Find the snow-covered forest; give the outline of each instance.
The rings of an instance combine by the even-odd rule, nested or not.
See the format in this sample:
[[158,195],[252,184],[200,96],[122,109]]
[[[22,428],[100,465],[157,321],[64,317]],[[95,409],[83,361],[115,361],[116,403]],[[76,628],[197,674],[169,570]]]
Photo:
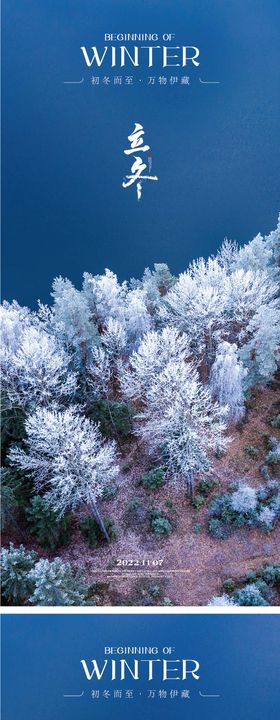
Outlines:
[[[250,593],[246,582],[236,590],[228,585],[231,595],[223,590],[224,573],[220,571],[193,604],[272,604],[280,601],[275,588],[280,577],[274,544],[280,512],[279,372],[280,308],[280,223],[266,238],[259,235],[242,247],[226,239],[215,257],[195,260],[176,278],[163,262],[145,270],[142,279],[120,283],[114,273],[107,269],[103,275],[84,274],[82,289],[76,289],[68,278],[57,277],[53,282],[51,306],[39,304],[36,312],[4,301],[1,308],[2,428],[3,456],[2,483],[2,515],[4,546],[2,553],[3,599],[7,604],[192,604],[192,595],[183,586],[187,576],[181,575],[178,595],[172,595],[172,582],[166,593],[164,582],[181,556],[184,568],[202,542],[212,557],[239,538],[246,545],[252,532],[269,569],[264,580],[252,557],[247,558],[247,570],[255,573]],[[165,558],[165,547],[169,549],[168,564],[162,564],[163,587],[147,573],[140,591],[133,595],[129,578],[122,597],[113,598],[110,588],[101,588],[100,578],[120,561]],[[252,420],[253,436],[260,421],[258,444],[241,445]],[[263,543],[271,545],[271,552],[262,553]],[[187,517],[189,536],[182,528]],[[183,548],[189,548],[187,556],[182,556]]]

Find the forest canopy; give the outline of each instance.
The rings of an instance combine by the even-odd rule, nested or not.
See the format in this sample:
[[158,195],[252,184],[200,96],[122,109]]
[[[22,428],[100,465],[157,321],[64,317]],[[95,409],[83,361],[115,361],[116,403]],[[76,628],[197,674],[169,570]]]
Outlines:
[[[2,430],[4,473],[21,474],[60,521],[70,512],[78,512],[85,506],[109,542],[111,536],[100,511],[101,495],[118,475],[120,460],[131,442],[136,442],[139,454],[148,454],[161,473],[148,482],[161,483],[160,474],[170,486],[184,487],[191,497],[198,483],[211,468],[213,457],[224,453],[230,441],[230,430],[243,421],[252,388],[268,386],[279,369],[280,309],[279,285],[280,259],[280,222],[266,238],[259,235],[242,247],[226,239],[215,256],[195,260],[176,278],[165,263],[156,263],[152,269],[146,268],[142,278],[120,283],[113,271],[106,269],[103,275],[84,274],[82,289],[76,289],[69,278],[56,277],[53,283],[51,306],[39,304],[37,311],[4,301],[1,307]],[[8,515],[13,513],[13,487],[5,495]],[[269,450],[278,458],[280,449],[277,444]]]

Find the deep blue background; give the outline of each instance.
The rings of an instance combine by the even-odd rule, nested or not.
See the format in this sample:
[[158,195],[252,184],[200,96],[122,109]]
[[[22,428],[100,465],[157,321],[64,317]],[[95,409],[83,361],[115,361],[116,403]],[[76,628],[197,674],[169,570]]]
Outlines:
[[[225,235],[245,243],[260,231],[264,234],[275,227],[279,210],[280,62],[280,0],[168,0],[58,0],[3,0],[3,297],[35,306],[37,298],[48,302],[51,282],[55,275],[69,276],[79,287],[83,271],[98,273],[109,267],[118,273],[121,279],[142,274],[144,267],[165,260],[174,272],[182,271],[191,258],[215,252]],[[177,70],[125,70],[124,75],[135,74],[136,87],[91,87],[91,72],[83,62],[80,46],[104,45],[103,32],[176,32],[175,44],[198,45],[201,53],[199,70],[186,69],[178,74],[191,74],[191,87],[146,87],[144,80],[148,75],[176,74]],[[134,190],[121,188],[122,177],[129,170],[123,151],[135,121],[143,122],[153,154],[153,169],[160,182],[145,184],[141,203],[137,203]],[[64,85],[63,81],[83,77],[84,85]],[[199,76],[205,80],[220,80],[220,85],[200,85]],[[100,74],[118,75],[121,71],[104,68]]]
[[[89,615],[12,615],[3,617],[3,720],[93,720],[108,720],[112,717],[137,720],[150,719],[169,720],[171,713],[174,720],[189,718],[193,720],[275,720],[280,716],[280,690],[279,686],[280,654],[279,631],[280,617],[276,615],[195,615],[155,615],[151,616]],[[181,689],[185,683],[175,681],[142,683],[131,681],[109,683],[106,679],[96,683],[86,681],[79,659],[104,659],[104,645],[130,645],[176,646],[174,658],[196,658],[202,664],[200,681],[190,680],[184,686],[190,689],[191,699],[146,700],[146,688]],[[144,697],[131,700],[91,700],[90,689],[98,687],[110,690],[124,688],[142,691]],[[63,694],[80,693],[85,690],[83,698],[64,698]],[[199,697],[199,689],[204,694],[220,694],[220,699]]]

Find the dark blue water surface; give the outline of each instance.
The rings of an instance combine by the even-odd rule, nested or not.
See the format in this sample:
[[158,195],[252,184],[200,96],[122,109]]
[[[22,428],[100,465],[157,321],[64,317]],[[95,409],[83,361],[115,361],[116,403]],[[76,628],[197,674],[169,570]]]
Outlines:
[[[83,271],[99,273],[109,266],[122,279],[141,275],[145,266],[164,261],[178,274],[193,257],[214,253],[225,235],[244,243],[259,232],[266,233],[276,225],[279,208],[280,66],[280,2],[276,0],[156,0],[133,2],[126,0],[3,0],[3,297],[34,306],[38,298],[48,302],[51,282],[55,275],[68,276],[79,287]],[[162,71],[159,62],[153,69],[113,68],[104,65],[99,72],[87,68],[80,52],[80,45],[104,47],[104,32],[174,32],[176,37],[173,45],[194,45],[200,48],[200,67]],[[133,188],[123,190],[121,182],[129,167],[123,152],[135,121],[143,123],[153,156],[153,170],[160,180],[144,184],[142,201],[138,203]],[[190,85],[147,85],[147,76],[190,76]],[[102,83],[103,76],[134,76],[134,85],[107,86]],[[90,81],[92,75],[100,75],[101,85],[93,86]],[[84,77],[82,85],[63,84],[65,80],[78,80]],[[213,85],[202,84],[199,79],[220,82]]]
[[[3,720],[110,720],[114,718],[125,720],[171,720],[244,720],[276,720],[280,713],[279,672],[280,668],[279,615],[132,615],[126,616],[102,615],[12,615],[3,617]],[[158,669],[152,682],[144,678],[134,681],[129,676],[123,681],[112,681],[104,675],[100,681],[87,681],[82,669],[81,659],[86,659],[91,670],[91,659],[97,659],[101,669],[104,661],[104,646],[118,646],[153,646],[159,649],[158,656],[142,655],[137,658],[162,658],[164,646],[173,648],[171,655],[165,655],[167,659],[197,659],[200,664],[198,681],[190,677],[186,682],[171,680],[162,681]],[[158,690],[165,689],[169,692],[177,688],[180,694],[183,687],[190,690],[190,699],[172,698],[158,698]],[[113,698],[114,689],[133,690],[134,698]],[[100,688],[100,699],[91,699],[91,690]],[[155,690],[155,697],[147,699],[148,690]],[[103,690],[110,690],[110,698],[102,697]],[[71,698],[63,696],[82,693],[81,698]],[[136,656],[125,656],[129,662]],[[218,695],[218,697],[202,697],[205,695]]]

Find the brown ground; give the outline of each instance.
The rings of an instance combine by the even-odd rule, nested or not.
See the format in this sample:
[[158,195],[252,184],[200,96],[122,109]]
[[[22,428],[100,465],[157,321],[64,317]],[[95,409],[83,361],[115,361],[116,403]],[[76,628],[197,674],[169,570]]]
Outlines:
[[[207,507],[212,495],[198,512],[192,507],[183,489],[179,491],[166,485],[159,491],[151,494],[136,483],[149,465],[146,457],[134,446],[123,463],[124,470],[118,480],[119,490],[116,498],[100,504],[103,516],[111,518],[119,529],[119,538],[109,545],[102,543],[97,549],[90,549],[77,528],[68,547],[60,549],[50,555],[33,542],[23,544],[36,548],[40,555],[52,558],[59,554],[64,560],[81,569],[89,581],[102,583],[100,604],[141,604],[141,588],[150,583],[161,585],[163,596],[171,599],[172,603],[184,606],[205,605],[213,595],[221,594],[223,581],[229,577],[238,578],[250,569],[254,569],[265,563],[280,562],[280,525],[270,534],[265,534],[259,529],[244,528],[234,531],[228,539],[218,540],[211,537],[207,530]],[[255,485],[263,484],[259,469],[266,452],[261,432],[268,432],[280,438],[280,432],[270,426],[269,419],[279,413],[279,402],[277,408],[277,394],[272,388],[255,394],[249,405],[247,419],[240,429],[230,432],[233,439],[224,456],[219,460],[215,460],[211,474],[218,482],[217,490],[225,491],[231,482],[242,478]],[[176,528],[170,538],[158,540],[151,532],[147,532],[147,524],[143,523],[144,512],[151,504],[160,508],[176,522]],[[163,560],[161,567],[116,567],[116,559],[147,561]],[[141,502],[140,518],[136,519],[127,510],[127,503],[135,495]],[[259,448],[258,460],[249,457],[243,449],[250,445]],[[193,531],[193,525],[198,522],[203,524],[203,528],[197,536]],[[165,503],[171,499],[176,509],[176,513],[167,509]]]

